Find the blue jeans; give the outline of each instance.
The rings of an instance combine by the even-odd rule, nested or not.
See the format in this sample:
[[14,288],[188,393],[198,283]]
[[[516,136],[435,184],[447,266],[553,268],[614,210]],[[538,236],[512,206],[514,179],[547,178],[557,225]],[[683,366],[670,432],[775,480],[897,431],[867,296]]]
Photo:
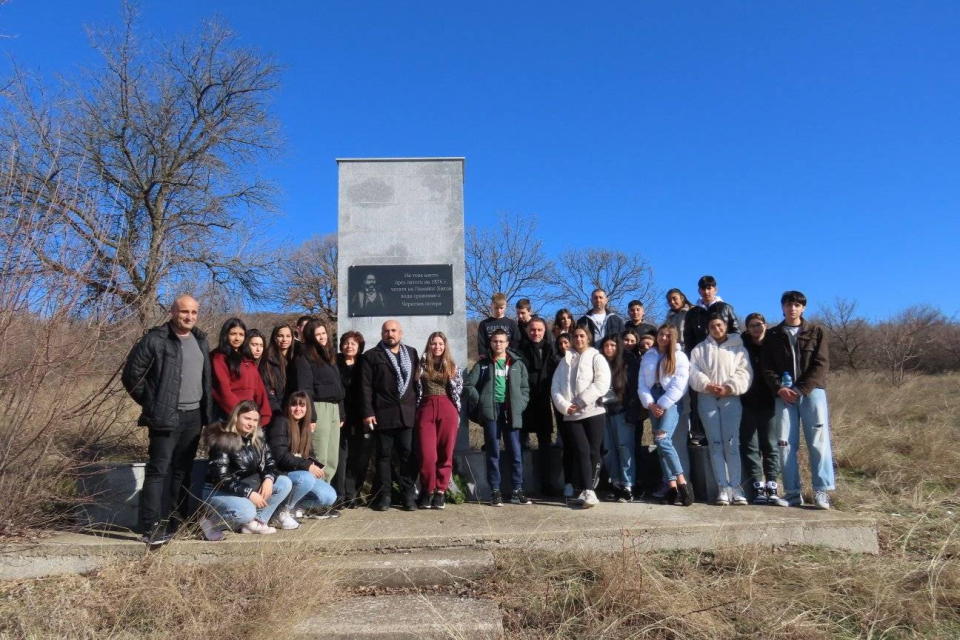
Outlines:
[[332,486],[322,479],[317,478],[308,471],[299,470],[288,473],[287,476],[293,485],[287,503],[287,507],[292,509],[299,504],[304,508],[332,506],[336,500],[336,493]]
[[679,415],[678,425],[675,431],[672,439],[674,448],[676,451],[682,468],[690,470],[689,448],[691,401],[689,392],[685,392],[682,398],[677,404]]
[[604,435],[604,447],[607,452],[604,462],[607,468],[611,481],[623,487],[632,487],[635,482],[634,454],[636,435],[636,425],[628,424],[625,419],[627,415],[622,412],[618,414],[607,414]]
[[735,396],[719,398],[709,393],[700,393],[697,398],[698,410],[708,441],[712,464],[717,483],[721,489],[730,487],[739,488],[741,481],[740,439],[739,439],[742,410],[740,399]]
[[[255,519],[263,523],[268,523],[276,509],[284,502],[291,490],[292,486],[290,479],[285,476],[278,476],[274,484],[272,494],[263,508],[256,508],[251,500],[247,498],[219,491],[214,491],[212,486],[207,483],[204,487],[204,497],[206,504],[216,513],[226,526],[233,530]],[[259,479],[255,478],[246,482],[256,489],[259,485]]]
[[[674,445],[674,437],[679,421],[680,412],[679,407],[675,404],[665,411],[661,418],[657,418],[650,413],[650,419],[658,451],[664,481],[668,482],[676,480],[677,476],[684,473],[677,450]],[[663,395],[662,391],[654,390],[652,395],[655,401]],[[657,431],[664,431],[664,436],[657,435]],[[686,447],[686,434],[683,438]]]
[[800,495],[801,491],[798,457],[801,424],[807,445],[813,486],[815,491],[835,490],[835,483],[826,394],[824,389],[818,388],[806,396],[801,395],[796,403],[789,405],[777,396],[775,403],[775,419],[780,441],[786,441],[786,445],[780,448],[785,497],[789,499]]
[[512,490],[518,490],[522,488],[523,473],[522,468],[522,453],[520,441],[520,430],[510,427],[507,411],[507,406],[499,403],[496,407],[497,419],[484,423],[484,448],[488,483],[492,491],[499,491],[501,487],[500,460],[500,438],[502,434],[506,451],[511,467]]

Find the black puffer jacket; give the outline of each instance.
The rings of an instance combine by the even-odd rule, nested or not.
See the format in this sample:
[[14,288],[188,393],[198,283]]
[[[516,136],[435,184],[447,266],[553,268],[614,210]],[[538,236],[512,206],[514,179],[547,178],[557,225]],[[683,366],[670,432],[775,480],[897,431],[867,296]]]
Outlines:
[[740,333],[740,329],[734,309],[731,305],[723,301],[716,301],[706,309],[700,306],[693,306],[687,311],[684,321],[683,349],[688,358],[693,349],[708,336],[708,329],[709,317],[715,313],[721,315],[725,320],[729,334]]
[[[122,383],[132,398],[143,409],[137,424],[159,431],[168,431],[179,427],[178,405],[182,367],[182,344],[169,322],[149,330],[136,344],[128,354],[122,374]],[[211,423],[213,413],[210,358],[206,335],[195,327],[192,332],[203,355],[203,369],[202,376],[203,394],[200,404],[202,426]]]
[[214,423],[206,433],[206,441],[209,448],[209,464],[206,481],[219,491],[245,497],[255,490],[243,480],[257,475],[261,481],[268,479],[275,480],[278,472],[269,444],[264,442],[261,450],[256,447],[251,436],[244,438],[237,433],[225,432],[222,423]]
[[309,395],[312,402],[324,402],[337,404],[341,421],[345,420],[345,414],[343,402],[345,395],[338,368],[334,366],[325,364],[319,364],[311,359],[305,354],[301,353],[294,358],[294,368],[291,372],[295,373],[292,389],[298,391],[304,391]]
[[[312,463],[307,459],[290,452],[289,420],[284,416],[279,416],[272,421],[269,436],[270,449],[278,469],[285,473],[301,470],[306,472]],[[308,455],[313,456],[312,441]]]

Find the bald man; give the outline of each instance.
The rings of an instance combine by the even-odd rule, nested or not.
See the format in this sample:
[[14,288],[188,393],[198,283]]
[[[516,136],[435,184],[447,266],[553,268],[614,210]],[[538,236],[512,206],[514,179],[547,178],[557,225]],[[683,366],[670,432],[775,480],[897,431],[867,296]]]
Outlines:
[[188,517],[187,500],[192,469],[202,428],[208,424],[213,414],[209,349],[205,334],[196,328],[199,304],[193,297],[186,295],[177,298],[171,306],[169,321],[149,330],[133,348],[127,357],[122,376],[124,387],[142,409],[138,424],[148,428],[149,454],[140,500],[139,521],[143,542],[152,547],[166,543],[173,535],[176,523],[169,520],[171,513],[176,513],[182,522]]
[[395,461],[400,471],[399,483],[402,496],[402,508],[406,511],[416,511],[415,495],[416,461],[412,455],[413,433],[417,404],[417,375],[419,360],[417,350],[402,343],[402,328],[396,320],[388,320],[382,325],[380,342],[364,353],[361,370],[362,404],[365,427],[372,430],[376,447],[376,467],[377,471],[372,508],[378,511],[388,511],[391,505],[392,468]]

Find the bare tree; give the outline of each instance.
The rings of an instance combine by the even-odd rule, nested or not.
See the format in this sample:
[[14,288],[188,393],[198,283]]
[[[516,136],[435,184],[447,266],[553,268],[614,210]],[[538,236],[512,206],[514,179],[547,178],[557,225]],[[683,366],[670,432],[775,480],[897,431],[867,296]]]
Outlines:
[[103,63],[53,99],[25,75],[18,72],[0,133],[0,152],[12,161],[19,191],[12,195],[18,211],[40,212],[39,223],[20,245],[31,256],[27,269],[52,271],[81,283],[86,291],[85,303],[112,304],[119,309],[132,309],[144,325],[153,319],[160,299],[166,300],[179,282],[208,280],[256,299],[267,259],[246,241],[258,212],[271,209],[273,188],[258,176],[257,166],[264,155],[278,151],[277,126],[267,107],[278,82],[278,67],[267,55],[237,46],[229,29],[215,22],[204,23],[197,35],[166,42],[137,41],[135,9],[125,4],[122,29],[92,35],[92,45],[101,55]]
[[867,366],[869,355],[869,339],[870,327],[867,321],[856,314],[857,304],[856,300],[838,297],[831,306],[820,305],[819,310],[819,320],[828,331],[829,335],[831,355],[838,356],[837,368],[847,367],[855,371],[859,371]]
[[325,236],[313,236],[302,243],[292,254],[279,256],[278,269],[280,280],[277,284],[280,302],[288,307],[318,315],[330,323],[337,323],[338,263],[338,248],[336,235],[330,234]]
[[542,241],[536,235],[538,223],[536,216],[522,216],[518,214],[498,213],[495,224],[485,228],[469,227],[466,236],[466,300],[468,311],[477,316],[484,316],[488,313],[491,296],[500,291],[510,300],[530,298],[535,310],[554,300],[553,283],[555,279],[555,265],[544,253]]
[[567,249],[560,257],[560,276],[557,280],[561,300],[572,309],[588,306],[592,292],[599,287],[607,293],[610,309],[619,308],[631,299],[640,299],[644,304],[646,309],[654,314],[661,297],[655,285],[653,269],[648,260],[640,254],[597,248]]
[[888,373],[891,383],[896,387],[902,386],[921,365],[923,356],[931,349],[935,347],[940,327],[947,321],[940,310],[927,305],[916,305],[908,308],[877,326],[876,349],[878,366]]

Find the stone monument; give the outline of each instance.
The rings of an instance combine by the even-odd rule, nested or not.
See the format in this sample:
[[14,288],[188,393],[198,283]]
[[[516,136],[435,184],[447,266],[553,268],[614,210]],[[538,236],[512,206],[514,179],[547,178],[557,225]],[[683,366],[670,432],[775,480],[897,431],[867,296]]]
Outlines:
[[368,349],[379,341],[381,323],[390,318],[398,319],[403,329],[403,340],[422,354],[428,337],[434,330],[446,333],[453,358],[461,368],[467,365],[463,194],[464,158],[371,158],[367,159],[338,159],[339,188],[338,227],[338,330],[340,334],[350,330],[362,332]]

